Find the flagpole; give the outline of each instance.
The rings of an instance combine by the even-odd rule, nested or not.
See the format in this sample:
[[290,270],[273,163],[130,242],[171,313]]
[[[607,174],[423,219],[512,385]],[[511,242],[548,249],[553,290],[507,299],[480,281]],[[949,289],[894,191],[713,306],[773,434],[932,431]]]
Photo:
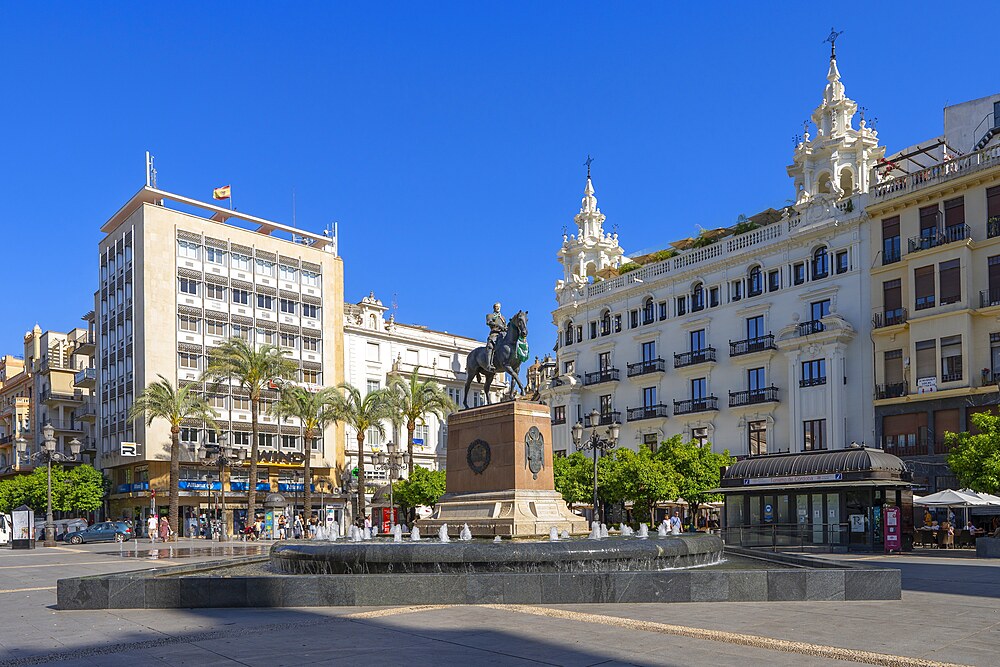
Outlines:
[[229,199],[230,205],[230,210],[232,211],[234,210],[233,206],[233,203],[232,190],[230,185],[230,195]]

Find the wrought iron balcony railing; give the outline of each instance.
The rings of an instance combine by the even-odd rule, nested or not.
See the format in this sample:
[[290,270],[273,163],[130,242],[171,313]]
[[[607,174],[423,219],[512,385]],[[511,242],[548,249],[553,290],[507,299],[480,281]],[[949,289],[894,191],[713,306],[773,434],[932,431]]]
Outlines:
[[730,341],[730,357],[733,357],[768,350],[777,350],[775,343],[773,334],[768,334],[763,336],[737,341]]
[[906,308],[897,308],[877,313],[873,316],[872,321],[873,328],[882,328],[904,324],[907,320],[908,315]]
[[814,334],[824,331],[825,327],[820,319],[798,323],[798,336],[804,336]]
[[668,417],[668,405],[657,404],[655,405],[647,406],[636,408],[627,408],[627,418],[629,422],[637,421],[647,419],[660,418],[664,418]]
[[695,399],[691,399],[679,401],[674,400],[674,414],[679,415],[718,410],[718,398],[713,395]]
[[618,368],[608,368],[600,371],[588,373],[585,374],[584,385],[586,386],[598,384],[606,382],[618,381],[620,374]]
[[876,400],[902,397],[907,395],[907,386],[905,382],[893,383],[877,385],[875,389],[875,396]]
[[771,402],[778,402],[778,388],[774,386],[764,388],[747,390],[729,393],[729,403],[730,407],[739,407],[749,405]]
[[661,357],[656,359],[633,363],[627,365],[627,375],[631,377],[657,372],[665,372],[665,362]]
[[697,350],[674,354],[674,368],[680,368],[697,364],[716,361],[716,349],[710,346]]

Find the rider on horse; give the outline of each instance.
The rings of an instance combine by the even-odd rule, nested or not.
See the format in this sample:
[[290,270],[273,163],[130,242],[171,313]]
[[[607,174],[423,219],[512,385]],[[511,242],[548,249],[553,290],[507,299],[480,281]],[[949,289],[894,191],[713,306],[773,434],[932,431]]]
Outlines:
[[506,320],[500,311],[502,305],[498,302],[493,305],[493,311],[486,316],[486,323],[490,330],[486,345],[488,369],[491,372],[495,372],[495,347],[497,339],[507,331],[507,324]]

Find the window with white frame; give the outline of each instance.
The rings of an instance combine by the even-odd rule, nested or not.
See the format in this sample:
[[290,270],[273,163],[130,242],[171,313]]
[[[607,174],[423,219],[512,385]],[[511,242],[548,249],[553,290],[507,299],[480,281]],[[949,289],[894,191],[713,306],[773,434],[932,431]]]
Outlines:
[[275,434],[265,433],[258,433],[258,443],[259,447],[264,448],[274,448],[275,446],[276,438]]
[[257,340],[259,344],[274,345],[276,341],[276,332],[264,329],[257,329]]
[[239,447],[243,447],[250,448],[251,433],[247,432],[237,432],[232,432],[232,441],[234,446]]
[[321,377],[319,371],[313,370],[302,370],[301,374],[302,378],[302,382],[317,385],[321,384]]
[[281,280],[293,282],[297,280],[298,271],[296,268],[280,264],[279,265],[279,277]]
[[200,429],[191,427],[182,427],[180,431],[179,438],[181,443],[196,443],[199,441]]
[[298,436],[290,435],[281,435],[281,447],[285,449],[297,449],[299,445],[299,440]]
[[213,264],[224,265],[225,261],[226,251],[209,246],[206,246],[206,261]]
[[235,253],[231,253],[231,267],[238,270],[249,271],[251,268],[251,258],[246,255]]
[[233,338],[238,338],[246,342],[250,342],[251,338],[251,331],[250,326],[233,324],[231,327],[231,333]]
[[302,341],[302,348],[304,351],[315,352],[319,351],[320,344],[320,340],[317,338],[303,336]]
[[280,335],[280,347],[293,350],[297,348],[297,336],[288,333],[282,332]]
[[301,272],[302,278],[302,284],[307,286],[318,287],[320,284],[320,274],[318,273],[304,270]]
[[200,355],[188,352],[179,352],[178,355],[179,365],[181,368],[192,369],[198,369],[199,367]]
[[226,300],[226,288],[221,286],[210,283],[206,284],[206,297],[210,299],[219,300]]
[[179,278],[179,293],[197,296],[198,294],[199,281],[185,278]]
[[250,301],[250,295],[249,291],[242,289],[232,288],[232,301],[234,304],[245,305],[249,305]]
[[185,332],[198,333],[200,328],[200,318],[181,315],[179,318],[179,330]]
[[290,314],[295,314],[297,309],[296,308],[297,302],[293,300],[289,299],[281,298],[279,301],[279,309],[281,313]]
[[272,310],[274,309],[274,300],[272,296],[261,294],[257,294],[257,307],[261,309]]
[[248,397],[232,396],[232,409],[237,410],[250,410],[250,401]]
[[184,258],[198,260],[200,257],[200,245],[189,241],[182,240],[178,240],[178,256]]
[[261,259],[256,259],[256,273],[265,276],[274,276],[274,264],[273,262]]
[[206,320],[206,333],[209,335],[222,337],[226,337],[226,324],[222,322],[211,320]]
[[219,409],[225,410],[227,407],[227,397],[223,395],[214,394],[210,394],[207,398],[209,405],[214,408]]
[[315,304],[307,304],[303,303],[302,306],[302,313],[303,317],[318,319],[319,308]]

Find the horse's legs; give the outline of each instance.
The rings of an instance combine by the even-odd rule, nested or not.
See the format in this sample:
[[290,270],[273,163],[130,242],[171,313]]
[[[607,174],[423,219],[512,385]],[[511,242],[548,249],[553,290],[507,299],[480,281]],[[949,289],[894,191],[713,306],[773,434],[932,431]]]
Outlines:
[[517,373],[513,370],[509,364],[505,365],[505,370],[508,374],[517,384],[522,394],[523,394],[525,390],[523,385],[520,380]]
[[490,397],[490,391],[492,382],[495,374],[494,373],[486,372],[485,374],[486,380],[484,388],[485,398],[487,405],[491,404]]
[[469,409],[468,402],[468,396],[469,390],[474,378],[478,376],[478,369],[474,374],[472,369],[467,369],[467,379],[465,383],[464,393],[463,398],[463,404],[466,409]]

